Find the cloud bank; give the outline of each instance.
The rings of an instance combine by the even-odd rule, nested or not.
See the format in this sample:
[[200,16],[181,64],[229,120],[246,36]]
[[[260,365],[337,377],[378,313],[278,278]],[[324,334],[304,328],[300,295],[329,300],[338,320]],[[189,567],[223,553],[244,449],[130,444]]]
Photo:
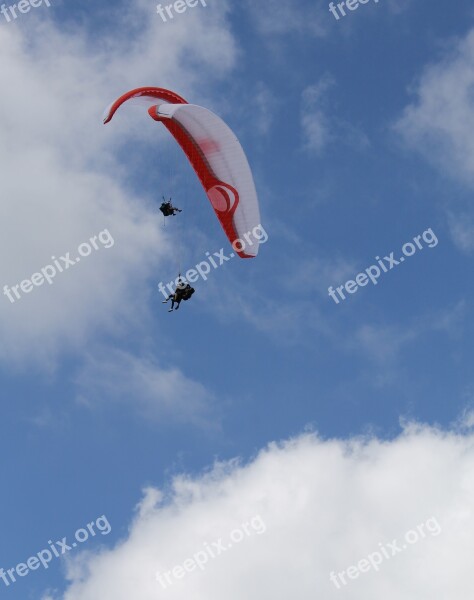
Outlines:
[[[177,476],[168,491],[146,490],[128,534],[115,548],[77,557],[68,566],[69,587],[60,600],[91,600],[101,597],[119,600],[163,598],[209,600],[226,597],[230,600],[297,597],[306,600],[317,597],[354,599],[382,597],[392,599],[468,598],[472,589],[471,542],[474,531],[472,508],[474,498],[474,436],[466,416],[462,425],[449,431],[414,423],[405,423],[399,436],[390,441],[369,437],[326,441],[311,433],[279,444],[272,443],[245,466],[237,461],[217,464],[201,477]],[[350,578],[350,569],[376,553],[384,558],[377,566]],[[191,563],[200,551],[209,555],[202,568]],[[336,587],[329,574],[345,573],[345,584]],[[164,580],[156,580],[157,571]],[[246,528],[249,533],[238,535]]]

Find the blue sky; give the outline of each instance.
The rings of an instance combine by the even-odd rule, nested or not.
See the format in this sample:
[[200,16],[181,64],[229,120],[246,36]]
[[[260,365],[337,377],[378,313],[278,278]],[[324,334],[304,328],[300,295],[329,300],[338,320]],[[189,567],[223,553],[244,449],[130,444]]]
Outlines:
[[[106,569],[79,574],[98,555],[113,561],[121,549],[132,554],[147,508],[166,531],[167,506],[180,510],[180,477],[207,489],[206,473],[238,457],[244,474],[267,459],[286,464],[271,443],[292,440],[303,448],[291,471],[301,484],[326,467],[323,459],[306,454],[307,435],[314,436],[322,450],[336,438],[342,446],[363,438],[374,444],[374,455],[409,438],[421,455],[433,444],[442,455],[465,443],[466,449],[442,472],[454,489],[463,489],[462,473],[472,466],[473,330],[472,298],[474,147],[470,133],[474,120],[474,29],[472,5],[387,0],[364,5],[336,22],[325,1],[234,3],[211,0],[163,24],[152,1],[136,0],[124,3],[56,1],[51,8],[40,7],[10,23],[0,22],[2,160],[2,284],[14,285],[98,232],[108,229],[115,243],[12,305],[4,295],[0,304],[2,417],[0,421],[2,537],[0,567],[10,568],[101,515],[107,515],[113,531],[87,542],[85,558],[74,550],[70,562],[56,560],[47,571],[37,570],[1,592],[11,598],[86,600],[100,589],[104,598],[117,598]],[[233,259],[196,285],[196,295],[176,313],[168,314],[156,285],[176,278],[177,253],[185,270],[229,245],[189,165],[144,109],[124,108],[106,128],[101,123],[102,108],[128,89],[147,85],[167,87],[219,114],[236,133],[248,155],[259,194],[262,222],[269,237],[255,260]],[[328,288],[340,286],[392,251],[399,257],[401,247],[431,228],[439,244],[421,251],[337,305],[328,295]],[[217,597],[221,575],[212,573],[202,585],[190,582],[175,597]],[[165,228],[157,210],[161,195],[171,193],[186,210]],[[282,490],[249,485],[269,506]],[[383,575],[368,588],[348,589],[347,597],[381,592]],[[460,498],[445,493],[439,514],[450,514]],[[406,457],[402,451],[393,472],[403,488]],[[335,466],[333,479],[352,494],[342,466]],[[300,598],[316,597],[319,583],[307,588],[301,577]],[[153,593],[136,582],[135,598],[149,598]],[[250,568],[240,555],[232,563],[237,572]],[[267,470],[283,480],[288,474],[273,463]],[[165,500],[154,505],[152,489],[164,491]],[[218,512],[210,499],[202,520]],[[233,473],[212,475],[224,485]],[[382,476],[378,493],[389,493]],[[461,586],[452,597],[468,598]],[[312,556],[309,541],[301,560]],[[258,550],[264,563],[272,552]],[[414,495],[421,481],[414,471]],[[261,593],[269,593],[263,574]]]

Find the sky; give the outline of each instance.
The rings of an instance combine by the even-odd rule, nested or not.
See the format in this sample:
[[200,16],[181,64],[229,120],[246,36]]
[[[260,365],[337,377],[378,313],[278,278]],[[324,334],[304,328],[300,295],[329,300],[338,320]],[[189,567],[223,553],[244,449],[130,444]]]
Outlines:
[[[24,0],[12,11],[8,2],[0,14],[0,272],[1,484],[0,597],[25,600],[227,599],[414,599],[467,600],[472,597],[471,561],[474,488],[473,267],[474,243],[474,10],[467,0],[450,4],[405,0],[329,3],[325,0],[206,0],[184,8],[178,1],[165,21],[151,0],[116,1]],[[102,125],[102,110],[122,94],[143,85],[167,88],[219,115],[235,133],[247,154],[258,194],[264,236],[256,259],[231,258],[194,283],[195,295],[170,314],[158,288],[215,254],[233,251],[189,163],[162,125],[151,120],[143,106],[123,106],[110,124]],[[165,222],[158,209],[164,194],[184,210]],[[15,288],[43,269],[50,281]]]

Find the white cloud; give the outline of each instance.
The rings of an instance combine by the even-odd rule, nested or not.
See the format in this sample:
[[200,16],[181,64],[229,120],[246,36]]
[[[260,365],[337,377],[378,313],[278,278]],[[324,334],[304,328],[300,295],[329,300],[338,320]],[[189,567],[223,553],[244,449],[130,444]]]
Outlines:
[[322,12],[323,1],[317,2],[295,4],[282,2],[278,0],[268,0],[265,2],[255,2],[251,0],[247,0],[245,4],[248,13],[248,17],[261,34],[268,35],[282,35],[292,33],[309,34],[316,37],[324,36],[326,32],[325,17],[325,12]]
[[474,140],[471,133],[474,127],[474,29],[442,58],[424,69],[414,90],[415,101],[406,107],[395,128],[407,144],[419,152],[429,161],[437,167],[463,182],[474,185]]
[[[309,332],[325,333],[328,337],[331,333],[331,326],[321,314],[319,304],[314,302],[311,285],[305,285],[301,294],[288,294],[288,286],[280,281],[276,281],[270,285],[267,283],[262,286],[257,282],[249,281],[237,284],[228,277],[225,284],[219,286],[210,280],[206,284],[206,297],[200,297],[202,309],[220,319],[223,324],[229,324],[229,317],[236,321],[249,323],[257,332],[261,332],[271,338],[274,343],[285,346],[297,346],[301,350],[301,344],[306,342],[310,339]],[[212,297],[212,305],[205,300]],[[279,289],[280,296],[276,294]]]
[[[472,431],[442,431],[417,424],[405,424],[403,434],[390,441],[373,438],[324,441],[313,435],[305,435],[282,444],[272,444],[247,466],[234,462],[216,465],[212,471],[194,479],[184,476],[175,478],[168,494],[151,489],[147,490],[127,538],[112,549],[75,558],[68,568],[69,587],[62,600],[89,600],[103,598],[148,600],[159,596],[178,599],[258,599],[270,597],[311,599],[317,597],[354,599],[383,597],[392,600],[403,598],[468,598],[472,587],[471,542],[474,532],[472,513],[474,486],[471,474],[474,468],[474,439]],[[246,525],[251,534],[207,562],[202,569],[195,568],[164,589],[155,578],[156,572],[167,573],[219,539],[227,546],[232,532],[253,521],[259,524],[260,533]],[[388,552],[377,570],[361,573],[340,590],[329,580],[330,571],[341,572],[373,553],[381,551],[380,543]],[[424,524],[424,538],[420,534],[416,543],[406,544],[405,534]],[[402,551],[392,557],[394,539]],[[432,573],[442,573],[444,577],[434,577]]]
[[413,3],[413,0],[390,0],[386,3],[389,8],[390,12],[397,15],[402,13],[409,9]]
[[304,146],[306,150],[320,154],[327,145],[336,141],[363,149],[369,145],[369,141],[366,135],[356,126],[340,118],[333,116],[329,108],[329,91],[337,84],[331,75],[325,73],[318,82],[307,87],[302,94],[301,124],[304,138]]
[[302,97],[302,107],[301,124],[304,132],[305,140],[305,147],[318,153],[334,138],[331,129],[330,119],[322,108],[325,104],[325,97],[329,89],[334,86],[335,82],[332,77],[326,75],[317,83],[307,87],[303,92]]
[[467,254],[474,252],[474,214],[470,214],[469,212],[461,212],[457,215],[452,212],[448,212],[448,221],[450,233],[453,241],[458,248]]
[[[276,37],[280,42],[286,36],[293,34],[299,34],[303,40],[309,36],[313,38],[323,38],[331,31],[331,27],[337,23],[329,10],[329,2],[325,0],[309,0],[298,2],[282,2],[278,0],[267,0],[263,2],[256,2],[252,0],[247,0],[244,4],[248,17],[259,32],[273,41]],[[386,0],[383,5],[388,7],[390,16],[400,14],[408,9],[414,0]],[[364,11],[367,16],[380,19],[381,15],[375,11]],[[332,33],[338,31],[338,26],[332,28]],[[357,20],[351,20],[352,27],[356,24]],[[343,29],[343,35],[347,35],[347,29]]]
[[269,87],[262,82],[257,82],[254,100],[256,111],[256,129],[261,136],[267,135],[278,113],[279,101]]
[[[314,256],[310,258],[301,259],[299,265],[295,266],[289,279],[285,280],[284,284],[294,290],[301,289],[303,283],[308,294],[316,291],[326,299],[328,298],[328,288],[331,284],[335,285],[342,281],[348,280],[357,270],[357,264],[352,260],[344,258],[340,256],[325,258]],[[303,254],[310,255],[309,251]]]
[[417,318],[414,322],[407,325],[379,323],[362,325],[355,331],[347,343],[347,347],[358,354],[363,353],[378,367],[379,375],[383,378],[382,373],[391,373],[393,377],[398,376],[400,367],[399,363],[403,352],[411,344],[424,337],[431,332],[436,331],[455,338],[462,334],[463,326],[466,315],[466,307],[464,301],[460,301],[455,304],[442,310],[432,310]]
[[212,394],[201,384],[188,378],[177,368],[164,368],[151,358],[134,356],[121,351],[108,351],[89,353],[86,358],[85,364],[76,381],[79,391],[78,402],[87,405],[98,406],[106,402],[114,402],[127,406],[149,420],[161,422],[189,422],[206,427],[211,424],[211,406],[215,400]]
[[349,342],[350,346],[359,352],[362,351],[377,364],[387,366],[391,365],[404,346],[418,337],[419,333],[412,328],[406,328],[404,331],[402,327],[377,326],[371,324],[361,326],[355,333],[354,338]]

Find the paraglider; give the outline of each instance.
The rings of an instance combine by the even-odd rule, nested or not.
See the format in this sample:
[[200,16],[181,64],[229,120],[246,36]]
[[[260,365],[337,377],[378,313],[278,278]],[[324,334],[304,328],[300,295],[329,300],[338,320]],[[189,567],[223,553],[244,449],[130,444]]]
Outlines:
[[[172,301],[171,307],[168,312],[172,312],[173,310],[178,310],[182,300],[186,301],[190,299],[195,292],[194,288],[191,287],[189,283],[185,284],[183,280],[179,277],[175,292],[169,295],[167,299],[161,302],[165,304],[171,299]],[[175,304],[178,306],[174,309]]]
[[172,203],[171,198],[167,201],[163,196],[163,201],[159,209],[165,217],[170,216],[175,216],[177,212],[178,213],[182,212],[182,210],[178,208],[173,206]]
[[133,90],[121,96],[105,110],[103,124],[110,122],[118,109],[125,103],[141,103],[146,102],[151,105],[148,112],[152,119],[163,124],[184,152],[197,175],[229,241],[238,256],[245,258],[253,258],[258,254],[259,240],[247,248],[241,241],[244,235],[261,225],[258,200],[252,173],[244,151],[235,135],[222,119],[204,107],[190,104],[178,94],[164,88],[142,87]]

